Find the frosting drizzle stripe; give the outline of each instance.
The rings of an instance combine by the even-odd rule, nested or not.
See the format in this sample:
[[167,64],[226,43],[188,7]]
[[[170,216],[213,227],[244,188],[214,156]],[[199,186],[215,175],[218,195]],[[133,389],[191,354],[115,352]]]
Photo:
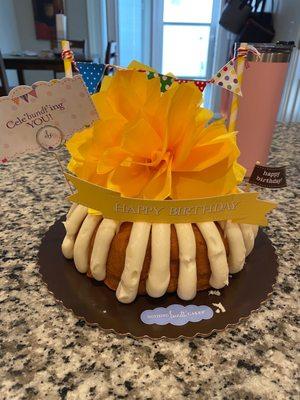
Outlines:
[[179,273],[178,282],[177,293],[180,298],[184,300],[189,300],[193,299],[196,295],[197,289],[197,279],[196,256],[196,243],[193,229],[191,224],[185,223],[180,224],[175,224],[179,247]]
[[133,223],[128,244],[126,251],[125,264],[123,272],[116,293],[116,295],[119,301],[125,303],[131,303],[136,297],[140,280],[140,276],[143,265],[148,243],[150,233],[151,225],[150,223],[142,222]]
[[202,223],[196,223],[206,243],[207,247],[208,256],[211,269],[211,275],[209,283],[212,287],[216,289],[220,289],[227,285],[228,285],[228,276],[229,272],[227,260],[225,247],[222,239],[218,229],[214,222],[206,222]]
[[246,250],[246,256],[248,256],[252,250],[254,246],[254,239],[255,241],[254,232],[252,226],[249,224],[241,224],[239,225],[241,230]]
[[146,283],[146,289],[148,294],[152,297],[156,298],[162,296],[166,291],[168,287],[170,279],[170,258],[171,236],[171,228],[170,224],[152,224],[151,235],[151,261],[150,265],[149,274]]
[[91,256],[90,269],[92,274],[95,279],[100,281],[105,279],[106,273],[106,266],[109,250],[112,240],[115,235],[118,228],[119,224],[118,222],[110,219],[103,219],[100,224],[95,237],[93,248]]
[[73,208],[72,212],[66,216],[67,220],[63,223],[66,230],[66,234],[61,246],[63,255],[68,259],[72,259],[74,255],[74,247],[76,235],[78,232],[83,221],[87,214],[87,208],[81,205],[77,205],[74,208],[72,204],[71,210]]
[[231,221],[227,221],[225,225],[224,232],[228,240],[229,248],[229,255],[228,259],[229,271],[231,273],[236,273],[242,270],[245,262],[246,250],[242,233],[240,228],[237,223],[232,223]]
[[76,239],[74,247],[74,262],[76,267],[79,272],[84,273],[88,272],[89,263],[90,247],[90,243],[94,232],[101,218],[100,216],[88,214],[82,224]]

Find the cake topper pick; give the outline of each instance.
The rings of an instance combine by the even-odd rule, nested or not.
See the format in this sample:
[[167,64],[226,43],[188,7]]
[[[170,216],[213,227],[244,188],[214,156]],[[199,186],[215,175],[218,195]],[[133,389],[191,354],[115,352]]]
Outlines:
[[36,134],[36,140],[40,147],[45,151],[49,152],[56,160],[58,164],[60,170],[65,179],[71,194],[73,193],[72,187],[69,181],[65,177],[64,172],[64,168],[58,155],[56,151],[63,147],[65,142],[65,138],[63,132],[57,127],[50,125],[46,125],[39,129]]

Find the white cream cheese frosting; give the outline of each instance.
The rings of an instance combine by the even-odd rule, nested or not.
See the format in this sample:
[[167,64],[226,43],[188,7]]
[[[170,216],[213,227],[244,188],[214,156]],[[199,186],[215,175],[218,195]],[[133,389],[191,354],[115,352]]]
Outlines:
[[253,229],[251,225],[249,224],[241,224],[239,225],[243,236],[244,243],[246,250],[246,256],[248,256],[253,249],[254,245],[255,238]]
[[140,276],[144,261],[148,243],[150,233],[151,225],[150,223],[142,222],[137,222],[132,225],[131,232],[126,252],[124,269],[116,293],[118,300],[124,303],[131,303],[136,297],[140,280]]
[[95,279],[100,281],[105,279],[106,273],[106,267],[107,259],[111,243],[117,231],[119,224],[118,222],[111,219],[104,218],[101,222],[97,231],[94,242],[92,253],[91,255],[90,268],[92,275]]
[[171,236],[171,226],[168,224],[152,224],[151,235],[151,260],[148,277],[146,283],[146,290],[149,295],[156,298],[162,296],[166,291],[168,287],[170,279],[170,258]]
[[180,298],[184,300],[189,300],[193,299],[196,295],[197,289],[197,278],[196,255],[196,243],[195,236],[193,230],[192,225],[188,223],[181,223],[179,224],[175,224],[175,227],[177,235],[179,248],[179,273],[178,282],[177,293]]
[[259,227],[258,225],[251,225],[254,235],[254,239],[255,239],[258,233]]
[[76,207],[77,209],[78,204],[76,203],[72,203],[72,204],[67,214],[66,219],[68,219],[71,215],[75,209]]
[[82,273],[86,273],[89,267],[89,263],[90,249],[91,249],[90,244],[92,238],[95,230],[99,223],[101,216],[96,215],[88,214],[83,222],[81,226],[78,234],[75,241],[74,250],[74,262],[76,267],[78,271]]
[[230,273],[236,273],[240,271],[243,267],[245,262],[246,252],[246,248],[244,242],[243,235],[239,225],[230,221],[226,221],[224,229],[224,234],[228,241],[229,248],[229,252],[228,263]]
[[207,246],[208,258],[210,263],[211,271],[211,275],[209,283],[213,288],[218,289],[222,288],[226,285],[228,285],[228,280],[229,270],[227,260],[225,247],[216,224],[213,222],[205,222],[201,223],[196,223],[205,241]]
[[73,236],[66,234],[66,235],[62,243],[61,247],[63,255],[68,259],[72,259],[74,255],[74,251],[73,253],[75,241],[75,236]]
[[[151,258],[148,276],[146,282],[146,291],[152,297],[161,297],[167,290],[170,280],[171,224],[153,224],[142,222],[135,222],[132,226],[125,257],[125,266],[116,293],[119,302],[128,303],[134,301],[138,292],[139,284],[151,230]],[[106,275],[107,260],[111,243],[120,226],[120,222],[105,218],[101,220],[102,216],[88,215],[86,207],[74,204],[71,208],[64,223],[66,230],[66,234],[62,244],[62,252],[66,258],[74,258],[74,263],[79,272],[85,273],[90,269],[92,276],[97,280],[104,280]],[[219,222],[228,241],[229,253],[227,258],[224,243],[215,222],[205,222],[196,224],[206,242],[208,257],[211,269],[210,286],[215,289],[220,289],[228,284],[228,274],[239,272],[244,266],[245,258],[253,248],[258,229],[256,225],[242,224],[237,224],[230,221]],[[179,297],[184,300],[191,300],[196,296],[197,288],[196,241],[192,225],[188,223],[174,224],[176,230],[179,248],[179,272],[177,292]]]
[[70,211],[73,208],[72,212],[67,214],[67,218],[64,224],[66,231],[66,235],[63,241],[61,246],[63,255],[68,259],[72,259],[74,255],[73,253],[74,249],[75,239],[76,235],[78,232],[81,225],[87,214],[87,208],[81,205],[76,205],[76,203],[74,208],[72,204]]

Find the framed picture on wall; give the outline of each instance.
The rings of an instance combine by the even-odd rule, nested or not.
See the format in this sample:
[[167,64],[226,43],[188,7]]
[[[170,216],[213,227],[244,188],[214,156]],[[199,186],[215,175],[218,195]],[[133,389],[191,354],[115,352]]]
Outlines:
[[64,13],[64,0],[32,0],[34,15],[36,38],[42,40],[51,40],[56,39],[56,14]]

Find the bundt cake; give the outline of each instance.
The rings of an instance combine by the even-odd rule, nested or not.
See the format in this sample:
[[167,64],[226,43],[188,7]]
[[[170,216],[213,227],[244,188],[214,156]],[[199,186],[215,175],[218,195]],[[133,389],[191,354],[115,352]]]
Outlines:
[[137,222],[133,223],[127,222],[122,223],[96,215],[90,214],[85,206],[73,204],[64,223],[66,230],[66,235],[62,244],[62,252],[67,259],[74,259],[74,264],[78,271],[106,284],[111,289],[116,291],[117,299],[123,303],[132,303],[138,294],[147,294],[152,297],[159,297],[168,292],[176,292],[181,299],[190,300],[194,298],[198,290],[204,290],[210,288],[220,289],[228,284],[228,273],[237,273],[243,268],[246,256],[250,253],[253,248],[258,229],[255,225],[233,223],[229,221],[223,222],[184,223],[172,224]]
[[[175,79],[168,88],[160,83],[166,77],[144,73],[154,69],[134,61],[124,70],[117,70],[114,75],[104,77],[100,92],[93,95],[92,100],[100,117],[93,125],[76,133],[67,141],[66,145],[71,157],[67,168],[72,174],[86,183],[114,192],[108,196],[147,201],[187,200],[223,196],[239,193],[238,185],[243,181],[245,170],[238,162],[239,152],[236,141],[236,132],[228,131],[224,119],[213,119],[214,113],[202,107],[202,93],[193,82],[178,83]],[[160,223],[150,223],[151,218],[138,222],[118,222],[120,211],[115,209],[115,220],[104,218],[81,205],[73,205],[65,221],[66,235],[61,248],[66,258],[73,259],[77,270],[104,283],[114,290],[119,301],[125,303],[131,303],[139,293],[158,298],[168,292],[176,292],[182,300],[192,300],[198,291],[211,287],[219,290],[228,284],[229,273],[236,273],[243,268],[246,256],[252,251],[258,226],[234,223],[229,220],[233,214],[229,212],[221,217],[229,221],[223,222],[177,223],[175,217],[167,220],[174,224]],[[98,197],[89,185],[84,190],[85,200],[73,200],[105,213],[101,203],[93,202]]]

